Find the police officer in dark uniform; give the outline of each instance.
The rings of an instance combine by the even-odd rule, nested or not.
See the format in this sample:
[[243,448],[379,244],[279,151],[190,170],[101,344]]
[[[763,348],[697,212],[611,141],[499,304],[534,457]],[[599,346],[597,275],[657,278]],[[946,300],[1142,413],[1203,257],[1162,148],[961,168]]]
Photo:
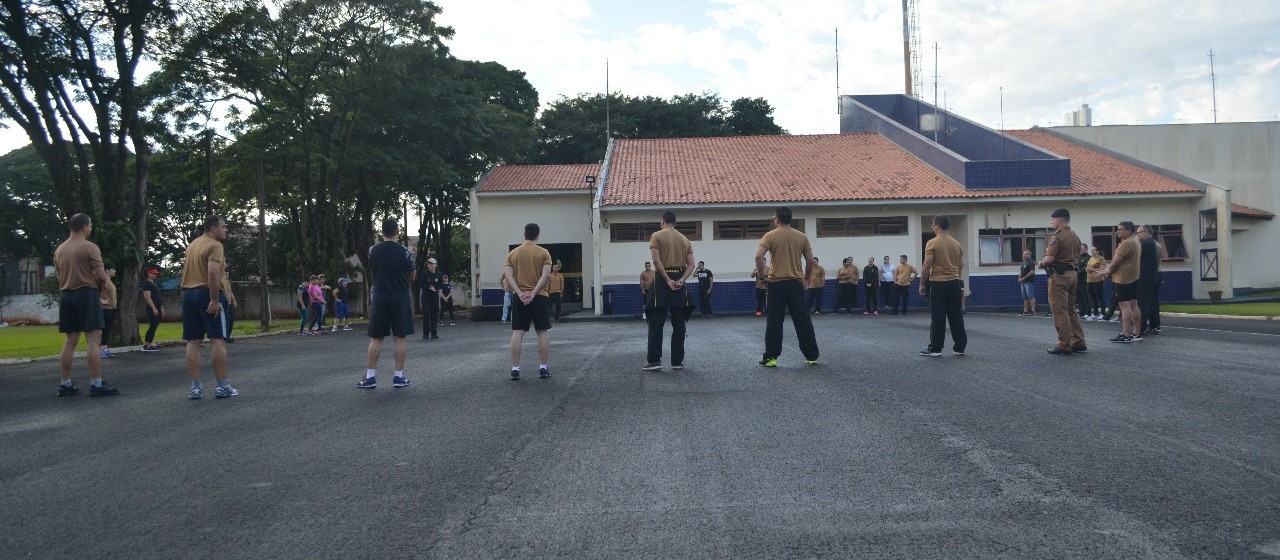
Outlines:
[[1055,231],[1049,238],[1044,258],[1039,263],[1040,267],[1045,268],[1049,277],[1048,287],[1050,309],[1058,335],[1058,344],[1047,352],[1054,355],[1067,355],[1086,352],[1087,348],[1078,315],[1074,311],[1078,279],[1075,268],[1080,256],[1080,239],[1070,228],[1070,212],[1064,208],[1053,211],[1051,218],[1051,224]]

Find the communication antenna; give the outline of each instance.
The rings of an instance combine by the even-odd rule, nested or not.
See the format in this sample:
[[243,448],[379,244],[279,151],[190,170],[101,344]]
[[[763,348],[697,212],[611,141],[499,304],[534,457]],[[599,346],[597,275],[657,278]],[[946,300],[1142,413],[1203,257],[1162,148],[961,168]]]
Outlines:
[[938,143],[939,124],[937,116],[938,102],[938,53],[939,49],[936,41],[934,46],[935,56],[934,89],[934,99],[933,103],[934,121],[934,137],[935,143]]
[[611,137],[610,103],[611,94],[609,86],[609,62],[607,57],[606,60],[606,94],[605,98],[606,104],[606,143]]
[[1218,112],[1216,104],[1216,75],[1214,69],[1214,53],[1211,47],[1209,54],[1209,58],[1211,69],[1211,75],[1212,111],[1214,125],[1218,123],[1217,114]]
[[840,91],[839,68],[839,51],[838,30],[838,26],[835,29],[835,80],[837,99],[837,113],[838,115],[842,114],[842,109],[840,101]]
[[908,0],[908,4],[910,35],[911,69],[912,91],[916,92],[916,97],[921,99],[923,92],[922,80],[921,73],[921,44],[919,20],[919,11],[918,0]]

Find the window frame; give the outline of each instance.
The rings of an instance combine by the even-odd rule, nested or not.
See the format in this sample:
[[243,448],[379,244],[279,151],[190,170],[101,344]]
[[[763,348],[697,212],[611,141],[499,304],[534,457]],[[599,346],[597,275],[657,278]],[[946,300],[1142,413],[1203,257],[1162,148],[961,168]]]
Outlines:
[[[1180,224],[1164,224],[1162,225],[1150,225],[1153,229],[1152,236],[1160,245],[1162,250],[1161,262],[1186,262],[1189,258],[1189,250],[1184,233],[1184,227]],[[1114,252],[1119,243],[1118,235],[1114,231],[1116,226],[1093,226],[1091,231],[1094,242],[1091,246],[1097,246],[1096,238],[1101,237],[1107,237],[1110,244],[1110,253],[1104,256],[1109,262],[1114,256]],[[1182,249],[1182,256],[1172,256],[1169,250],[1170,244],[1168,239],[1176,238]],[[1106,234],[1102,233],[1103,229],[1111,230]],[[1135,228],[1139,227],[1143,224],[1135,224]]]
[[[652,234],[660,230],[661,222],[626,222],[624,223],[610,223],[610,242],[622,243],[635,242],[648,242]],[[702,220],[696,221],[677,221],[676,229],[682,233],[691,241],[702,241]],[[619,237],[619,231],[635,229],[635,235],[624,239]]]
[[[1015,256],[1010,253],[1009,258],[1018,260],[1004,260],[996,262],[990,262],[986,260],[983,240],[998,240],[1002,259],[1007,240],[1020,239],[1021,247],[1025,249],[1031,246],[1033,259],[1043,255],[1043,250],[1037,255],[1037,248],[1041,249],[1047,245],[1049,236],[1053,233],[1047,228],[1004,228],[1002,229],[980,229],[978,246],[979,266],[1000,266],[1019,265],[1023,262],[1021,258],[1021,251]],[[1038,247],[1035,242],[1028,244],[1028,240],[1034,240],[1038,239],[1042,242]],[[998,233],[984,233],[982,232],[1000,232]]]
[[[773,229],[772,218],[765,220],[719,220],[713,221],[713,240],[757,240]],[[805,231],[804,219],[792,219],[790,226],[802,233]],[[724,230],[733,231],[734,227],[741,229],[741,235],[725,237]],[[767,228],[761,225],[767,223]]]
[[[816,236],[820,238],[854,237],[891,236],[902,236],[909,235],[909,221],[908,216],[872,216],[868,217],[843,217],[817,218]],[[855,232],[854,224],[869,221],[869,232]],[[836,220],[842,223],[837,227],[833,227]],[[887,232],[882,230],[897,230]],[[838,233],[833,231],[839,229]],[[895,228],[900,225],[900,229]]]

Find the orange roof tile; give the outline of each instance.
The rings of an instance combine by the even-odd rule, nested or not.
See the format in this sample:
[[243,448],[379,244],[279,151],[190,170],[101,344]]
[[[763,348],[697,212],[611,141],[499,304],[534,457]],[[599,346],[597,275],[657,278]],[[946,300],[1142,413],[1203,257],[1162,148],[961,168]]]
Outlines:
[[1012,196],[1073,196],[1104,194],[1195,193],[1199,189],[1039,131],[1009,131],[1014,136],[1072,160],[1072,187],[1051,189],[1000,189],[968,190],[876,133],[817,135],[696,138],[615,141],[603,202],[607,205],[803,202],[866,200],[977,198]]
[[574,165],[501,165],[494,168],[482,178],[476,188],[477,192],[506,192],[560,190],[587,190],[589,186],[585,180],[586,175],[599,176],[600,164],[576,164]]
[[1231,211],[1234,216],[1268,220],[1274,219],[1275,214],[1271,212],[1242,205],[1236,204],[1232,204]]

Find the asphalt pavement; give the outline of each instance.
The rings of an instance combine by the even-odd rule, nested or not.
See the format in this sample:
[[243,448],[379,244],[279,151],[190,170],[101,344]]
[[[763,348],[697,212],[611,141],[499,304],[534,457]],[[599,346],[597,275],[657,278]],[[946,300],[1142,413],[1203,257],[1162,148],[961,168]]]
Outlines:
[[[508,325],[470,322],[440,328],[441,340],[410,339],[409,388],[392,389],[388,343],[375,390],[358,390],[367,340],[361,329],[315,337],[284,335],[240,340],[229,347],[236,398],[214,400],[207,372],[205,400],[190,401],[181,348],[104,359],[107,382],[122,388],[121,397],[56,397],[57,362],[0,365],[0,556],[4,558],[1145,558],[1280,558],[1280,324],[1263,321],[1166,319],[1164,334],[1131,345],[1107,344],[1118,324],[1085,323],[1090,352],[1066,357],[1047,355],[1055,336],[1049,318],[970,312],[968,356],[920,357],[929,319],[920,313],[904,316],[816,316],[821,364],[805,367],[789,323],[778,369],[759,367],[764,321],[755,317],[693,318],[684,371],[642,372],[646,331],[640,321],[558,323],[552,330],[552,379],[538,380],[534,336],[525,337],[522,381],[508,381]],[[75,380],[84,389],[88,383],[83,358],[76,363]]]

